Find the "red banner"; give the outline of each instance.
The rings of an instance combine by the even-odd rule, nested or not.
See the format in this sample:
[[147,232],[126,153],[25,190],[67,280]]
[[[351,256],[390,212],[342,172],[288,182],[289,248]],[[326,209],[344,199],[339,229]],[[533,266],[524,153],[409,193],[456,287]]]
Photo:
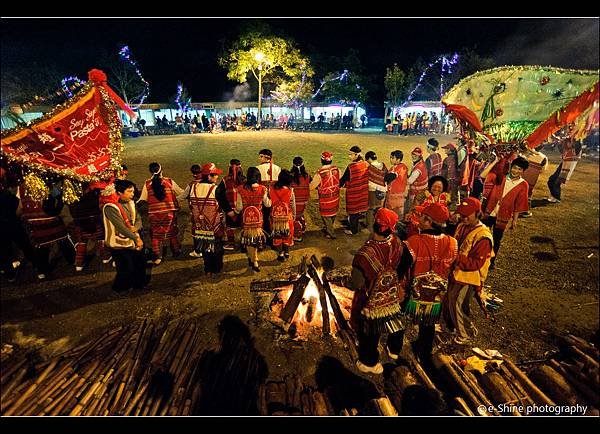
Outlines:
[[98,88],[92,87],[88,92],[67,108],[55,114],[50,118],[34,124],[15,133],[2,138],[1,143],[3,152],[13,159],[26,165],[40,165],[52,171],[61,172],[69,171],[76,176],[94,176],[109,168],[111,160],[111,151],[110,128],[106,121],[107,117],[101,115],[102,105],[102,97]]

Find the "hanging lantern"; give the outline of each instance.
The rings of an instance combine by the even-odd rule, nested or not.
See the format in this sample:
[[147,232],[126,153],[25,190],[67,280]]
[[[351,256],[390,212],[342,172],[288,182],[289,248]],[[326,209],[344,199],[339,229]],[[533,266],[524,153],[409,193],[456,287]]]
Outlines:
[[42,179],[41,179],[36,175],[32,173],[26,175],[24,179],[25,185],[25,194],[35,201],[43,201],[48,197],[49,193],[49,189]]

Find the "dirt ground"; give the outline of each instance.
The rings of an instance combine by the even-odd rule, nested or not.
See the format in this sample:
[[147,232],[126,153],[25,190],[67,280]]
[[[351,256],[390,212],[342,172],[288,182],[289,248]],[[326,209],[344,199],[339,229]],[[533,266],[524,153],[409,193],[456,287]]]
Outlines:
[[[226,315],[236,315],[247,323],[256,341],[256,347],[268,361],[270,378],[281,378],[285,373],[296,372],[309,383],[322,356],[330,355],[339,359],[350,369],[356,371],[338,339],[311,339],[306,342],[290,342],[272,325],[256,318],[256,306],[267,307],[270,296],[257,297],[249,292],[250,281],[280,272],[281,266],[272,250],[260,254],[261,273],[255,274],[248,270],[244,253],[230,252],[226,253],[224,272],[215,281],[203,276],[201,259],[190,258],[191,240],[187,210],[185,204],[179,218],[185,256],[175,259],[167,256],[161,265],[152,269],[151,291],[119,296],[110,289],[115,269],[94,258],[85,270],[78,274],[59,257],[50,281],[37,283],[28,264],[23,267],[16,283],[1,282],[1,342],[22,350],[40,348],[48,355],[56,354],[84,340],[92,339],[108,328],[145,319],[194,318],[205,330],[203,343],[208,348],[217,345],[217,323]],[[550,165],[538,182],[533,198],[533,217],[520,220],[517,230],[505,234],[496,267],[488,281],[493,293],[505,301],[493,321],[485,319],[474,302],[472,312],[479,331],[475,344],[481,348],[496,349],[518,361],[542,358],[554,349],[554,336],[568,331],[589,339],[598,329],[599,316],[598,305],[599,242],[598,237],[598,156],[581,160],[569,184],[563,188],[563,203],[547,204],[542,199],[547,195],[546,180],[553,172],[560,158],[557,152],[548,152]],[[390,150],[401,149],[407,158],[413,145],[425,145],[426,137],[398,137],[372,133],[331,134],[265,131],[234,133],[146,137],[126,140],[123,161],[129,165],[131,179],[140,186],[147,175],[147,163],[159,160],[166,176],[173,177],[182,187],[187,184],[191,164],[212,161],[225,170],[230,158],[241,158],[244,168],[257,163],[257,151],[266,146],[274,151],[276,163],[289,168],[294,155],[302,155],[310,172],[318,167],[320,154],[324,149],[333,152],[336,164],[343,168],[348,164],[347,148],[359,144],[365,151],[374,149],[387,165]],[[290,261],[284,266],[297,266],[303,255],[331,256],[336,266],[349,265],[355,252],[369,236],[366,230],[354,237],[344,236],[340,223],[336,223],[338,238],[334,242],[321,237],[317,204],[314,200],[307,209],[308,230],[303,241],[292,248]],[[442,346],[450,353],[469,350],[447,344]],[[449,136],[437,136],[441,144],[453,140]]]

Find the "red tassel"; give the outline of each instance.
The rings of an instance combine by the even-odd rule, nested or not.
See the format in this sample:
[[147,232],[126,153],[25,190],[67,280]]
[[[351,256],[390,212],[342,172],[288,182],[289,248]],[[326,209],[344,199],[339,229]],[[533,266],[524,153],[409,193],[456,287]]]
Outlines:
[[114,102],[117,103],[133,120],[137,117],[136,113],[130,108],[127,105],[110,87],[107,83],[107,78],[106,74],[102,71],[98,69],[93,69],[88,72],[88,78],[93,82],[95,86],[100,86],[104,88]]

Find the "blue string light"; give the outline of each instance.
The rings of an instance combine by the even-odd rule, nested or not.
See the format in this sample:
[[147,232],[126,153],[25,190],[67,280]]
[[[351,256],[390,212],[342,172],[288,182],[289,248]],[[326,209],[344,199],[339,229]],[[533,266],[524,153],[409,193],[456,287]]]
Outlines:
[[134,68],[135,72],[143,83],[144,85],[144,90],[140,99],[139,103],[135,105],[131,104],[130,103],[130,107],[134,110],[138,109],[144,101],[149,95],[149,84],[144,78],[141,73],[135,60],[132,59],[129,47],[125,45],[120,48],[119,54],[122,60],[127,61]]
[[[70,98],[73,96],[72,90],[75,90],[76,87],[79,87],[85,84],[86,82],[81,80],[76,76],[69,76],[71,77],[66,77],[61,80],[61,87],[64,93]],[[73,81],[74,85],[70,86],[69,87],[68,83]]]
[[190,110],[191,108],[191,97],[186,101],[181,101],[181,97],[183,92],[183,87],[182,83],[179,83],[177,87],[177,95],[175,101],[178,107],[179,111],[183,114]]

